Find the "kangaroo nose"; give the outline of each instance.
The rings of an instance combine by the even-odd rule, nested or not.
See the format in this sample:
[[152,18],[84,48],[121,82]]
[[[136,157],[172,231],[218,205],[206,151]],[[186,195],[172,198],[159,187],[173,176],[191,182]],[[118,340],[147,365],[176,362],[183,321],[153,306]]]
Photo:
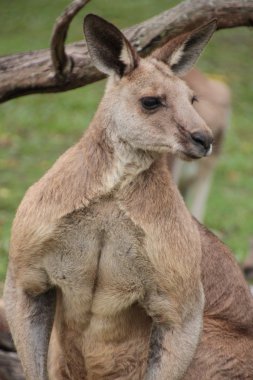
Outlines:
[[195,132],[191,134],[191,137],[195,143],[202,146],[207,151],[210,149],[211,145],[213,142],[213,137],[209,133],[199,132]]

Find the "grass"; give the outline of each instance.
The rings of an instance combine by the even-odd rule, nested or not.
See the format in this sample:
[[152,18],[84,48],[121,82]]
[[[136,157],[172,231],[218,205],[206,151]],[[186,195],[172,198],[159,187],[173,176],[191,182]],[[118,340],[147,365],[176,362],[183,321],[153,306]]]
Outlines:
[[[0,280],[4,279],[11,225],[16,209],[27,188],[49,168],[58,156],[80,137],[92,117],[103,92],[104,81],[80,89],[61,94],[37,95],[16,99],[1,105],[0,118]],[[253,132],[252,128],[253,114],[253,86],[252,49],[253,35],[251,30],[242,28],[217,32],[199,62],[199,66],[205,71],[221,78],[230,84],[233,94],[233,108],[232,127],[228,135],[221,160],[215,175],[214,182],[208,204],[205,224],[219,233],[223,239],[234,251],[238,260],[243,260],[248,252],[248,242],[253,233],[253,159]],[[51,31],[54,21],[68,2],[63,0],[42,0],[38,1],[26,0],[2,0],[2,8],[0,16],[0,55],[48,47]],[[89,12],[96,13],[123,27],[139,22],[160,12],[175,4],[177,1],[159,0],[132,0],[116,2],[112,0],[93,0],[81,14],[76,18],[71,26],[68,41],[82,40],[82,16]]]

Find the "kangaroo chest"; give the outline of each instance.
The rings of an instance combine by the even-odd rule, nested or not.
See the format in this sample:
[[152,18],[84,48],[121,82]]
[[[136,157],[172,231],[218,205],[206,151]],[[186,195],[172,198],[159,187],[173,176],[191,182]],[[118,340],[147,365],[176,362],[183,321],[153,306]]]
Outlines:
[[[196,290],[195,278],[199,281],[198,267],[200,260],[198,253],[198,243],[193,231],[186,230],[182,221],[187,223],[188,213],[182,216],[172,211],[174,204],[167,189],[168,183],[164,181],[164,188],[157,187],[157,182],[146,182],[146,187],[134,184],[114,197],[102,198],[85,209],[76,211],[64,218],[56,232],[57,244],[47,258],[47,271],[52,282],[59,288],[57,329],[62,348],[70,359],[69,366],[71,367],[71,354],[74,345],[92,372],[92,358],[103,357],[105,344],[112,350],[114,359],[118,354],[111,346],[112,341],[123,343],[138,336],[147,336],[149,332],[149,320],[147,314],[155,320],[162,320],[171,324],[179,322],[182,314],[181,306],[193,301],[191,292]],[[177,235],[180,224],[182,237]],[[101,345],[101,352],[97,353],[99,341]],[[161,199],[157,203],[153,194]]]
[[145,260],[143,249],[144,234],[140,227],[136,226],[114,200],[103,199],[86,209],[76,211],[64,218],[56,232],[55,245],[45,259],[48,273],[51,281],[61,289],[63,306],[67,319],[77,318],[82,321],[88,320],[91,314],[108,315],[116,314],[122,307],[133,303],[138,299],[143,291],[143,279],[141,273]]
[[[55,232],[55,236],[52,240],[51,252],[45,257],[47,272],[51,282],[61,289],[63,312],[67,321],[74,321],[84,328],[86,324],[90,322],[91,316],[97,315],[103,317],[113,316],[138,301],[141,302],[147,295],[149,289],[156,289],[155,299],[162,298],[166,299],[169,293],[174,293],[173,297],[182,303],[181,296],[188,297],[188,290],[195,287],[192,281],[198,277],[198,267],[200,260],[199,241],[193,231],[184,228],[184,222],[187,226],[188,211],[182,215],[176,211],[171,215],[174,205],[168,187],[168,183],[163,180],[160,187],[158,182],[159,176],[148,181],[140,175],[140,181],[144,181],[146,186],[141,183],[135,182],[114,197],[104,197],[93,203],[87,208],[75,211],[63,218]],[[155,202],[155,197],[160,197],[159,201]],[[177,295],[177,285],[181,290]]]

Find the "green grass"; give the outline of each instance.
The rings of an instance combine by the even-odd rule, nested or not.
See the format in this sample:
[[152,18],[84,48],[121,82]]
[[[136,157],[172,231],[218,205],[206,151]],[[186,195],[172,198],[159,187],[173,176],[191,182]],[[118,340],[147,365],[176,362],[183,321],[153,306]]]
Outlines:
[[[8,247],[11,225],[16,209],[27,188],[49,168],[58,156],[80,137],[91,119],[103,92],[104,81],[80,89],[60,94],[34,95],[13,100],[0,106],[0,279],[4,278],[6,268]],[[249,238],[253,235],[253,159],[253,106],[253,85],[252,52],[253,32],[244,28],[217,32],[199,62],[199,66],[206,71],[219,76],[229,83],[233,92],[233,108],[232,127],[228,135],[221,161],[216,172],[213,186],[207,209],[206,225],[219,233],[227,244],[235,251],[237,257],[240,261],[247,255]],[[61,0],[45,0],[41,1],[23,0],[2,1],[2,7],[0,17],[0,55],[48,47],[52,28],[54,21],[68,2]],[[123,27],[139,22],[160,12],[175,4],[177,1],[159,0],[130,0],[126,1],[104,0],[93,0],[81,14],[76,18],[71,26],[68,41],[82,40],[82,19],[84,14],[91,12],[96,13]]]

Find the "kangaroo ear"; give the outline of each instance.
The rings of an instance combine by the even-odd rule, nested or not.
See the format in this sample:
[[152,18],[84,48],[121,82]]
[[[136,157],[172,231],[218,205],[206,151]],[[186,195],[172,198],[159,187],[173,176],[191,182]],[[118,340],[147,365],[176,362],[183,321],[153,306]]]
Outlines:
[[153,57],[166,63],[170,66],[171,69],[176,75],[181,76],[185,75],[192,67],[194,65],[202,51],[216,29],[217,25],[216,19],[212,21],[195,30],[191,32],[178,37],[170,41],[161,48],[156,50],[152,55]]
[[93,14],[88,14],[84,20],[84,32],[89,52],[95,67],[102,72],[109,75],[115,73],[121,77],[136,68],[138,64],[139,58],[135,50],[121,32],[115,26],[103,19]]

